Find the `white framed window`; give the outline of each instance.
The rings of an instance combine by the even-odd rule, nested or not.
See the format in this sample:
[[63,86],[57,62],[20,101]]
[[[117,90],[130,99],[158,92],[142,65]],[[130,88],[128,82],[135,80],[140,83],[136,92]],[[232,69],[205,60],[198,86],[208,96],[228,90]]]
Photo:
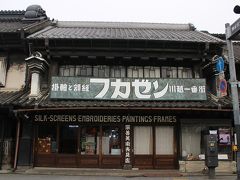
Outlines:
[[5,86],[6,82],[6,76],[7,66],[7,62],[5,57],[0,57],[0,87],[3,86],[1,87]]
[[178,78],[192,78],[193,77],[192,74],[192,69],[190,68],[182,67],[178,67]]
[[141,66],[129,66],[127,69],[127,77],[132,78],[143,78],[143,67]]
[[98,66],[93,66],[93,77],[97,77],[104,78],[110,77],[109,76],[110,69],[109,66],[105,65],[96,65]]
[[77,65],[76,67],[76,71],[75,76],[83,76],[81,77],[88,76],[89,77],[90,76],[91,77],[93,75],[92,70],[92,66],[90,65]]
[[144,66],[144,77],[147,78],[160,78],[161,76],[161,72],[160,67],[152,66]]
[[110,69],[110,77],[115,78],[125,78],[126,76],[126,70],[124,66],[111,66]]

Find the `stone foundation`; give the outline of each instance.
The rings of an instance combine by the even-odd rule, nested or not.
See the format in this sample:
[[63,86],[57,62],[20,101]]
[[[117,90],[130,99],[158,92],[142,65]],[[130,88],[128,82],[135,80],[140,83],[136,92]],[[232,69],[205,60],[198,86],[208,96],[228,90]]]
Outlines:
[[[206,171],[205,161],[179,161],[179,171],[185,173],[204,173],[205,169]],[[215,168],[217,174],[217,172],[226,173],[236,173],[236,162],[234,161],[219,161],[218,167]]]

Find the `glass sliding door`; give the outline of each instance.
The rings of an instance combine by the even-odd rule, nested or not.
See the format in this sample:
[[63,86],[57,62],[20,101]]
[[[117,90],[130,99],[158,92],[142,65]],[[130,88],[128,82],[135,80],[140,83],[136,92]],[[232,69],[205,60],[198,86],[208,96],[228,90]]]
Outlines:
[[139,168],[153,168],[153,134],[152,127],[150,126],[135,126],[134,129],[134,159],[133,166]]
[[165,127],[156,127],[156,145],[156,155],[172,155],[174,153],[173,150],[173,127],[167,126]]
[[77,139],[78,125],[63,125],[61,126],[60,126],[59,143],[59,153],[74,154],[78,153],[77,152]]
[[99,167],[99,162],[100,144],[100,127],[98,126],[82,126],[80,129],[80,138],[78,159],[79,167],[90,168],[95,168]]
[[81,155],[95,155],[99,154],[99,144],[100,136],[99,127],[95,127],[96,126],[92,127],[83,127],[81,128],[80,143],[81,151]]
[[77,161],[78,143],[78,139],[79,125],[69,124],[60,124],[58,127],[58,143],[59,141],[58,149],[58,153],[56,157],[56,162],[58,167],[78,167]]
[[120,128],[118,127],[103,127],[102,147],[102,153],[105,155],[121,155],[121,135]]
[[153,152],[153,144],[152,131],[152,127],[149,127],[144,126],[140,127],[134,127],[134,154],[139,155],[151,155]]
[[121,127],[115,126],[103,126],[102,129],[102,152],[101,167],[106,168],[122,168],[122,138],[121,131],[122,133]]
[[162,169],[174,169],[175,167],[175,163],[174,144],[174,127],[172,126],[158,126],[156,127],[155,128],[155,150],[156,154],[154,160],[155,168]]
[[40,166],[47,167],[52,167],[56,166],[55,162],[55,158],[57,153],[57,126],[55,125],[38,125],[38,133],[35,140],[35,152],[34,165],[37,166],[42,167]]

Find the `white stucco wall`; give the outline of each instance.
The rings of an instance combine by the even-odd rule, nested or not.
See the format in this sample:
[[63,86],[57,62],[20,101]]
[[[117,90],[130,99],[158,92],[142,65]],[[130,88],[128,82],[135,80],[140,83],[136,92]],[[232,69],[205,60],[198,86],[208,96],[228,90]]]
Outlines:
[[25,62],[24,57],[20,57],[14,56],[15,57],[10,57],[9,60],[8,67],[7,71],[6,84],[5,88],[8,89],[20,89],[24,86],[25,82],[26,70],[26,66]]

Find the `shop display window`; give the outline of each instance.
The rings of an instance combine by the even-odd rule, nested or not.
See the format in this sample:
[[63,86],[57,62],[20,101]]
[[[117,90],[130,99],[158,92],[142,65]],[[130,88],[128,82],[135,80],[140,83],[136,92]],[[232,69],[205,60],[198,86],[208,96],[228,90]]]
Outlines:
[[81,150],[81,154],[84,155],[94,155],[99,154],[99,146],[100,132],[98,127],[83,127],[81,130],[80,142]]
[[231,160],[232,158],[232,143],[231,132],[231,128],[221,127],[215,127],[204,125],[200,125],[195,124],[197,125],[186,125],[182,126],[182,159],[185,160],[204,160],[205,158],[205,144],[204,139],[205,135],[210,134],[208,133],[215,134],[216,134],[218,138],[218,159],[221,160]]
[[37,144],[37,152],[40,154],[48,154],[57,152],[56,132],[56,126],[44,125],[39,125],[38,131]]
[[114,127],[110,126],[112,127],[103,127],[102,145],[102,153],[105,155],[121,155],[121,132],[119,127]]
[[231,129],[229,128],[219,128],[218,131],[218,141],[219,141],[218,145],[218,149],[219,153],[221,153],[223,158],[231,159],[229,158],[231,158],[232,146]]
[[228,128],[219,128],[218,132],[219,130],[218,136],[219,134],[219,143],[220,147],[222,145],[231,145],[231,136],[230,129]]

